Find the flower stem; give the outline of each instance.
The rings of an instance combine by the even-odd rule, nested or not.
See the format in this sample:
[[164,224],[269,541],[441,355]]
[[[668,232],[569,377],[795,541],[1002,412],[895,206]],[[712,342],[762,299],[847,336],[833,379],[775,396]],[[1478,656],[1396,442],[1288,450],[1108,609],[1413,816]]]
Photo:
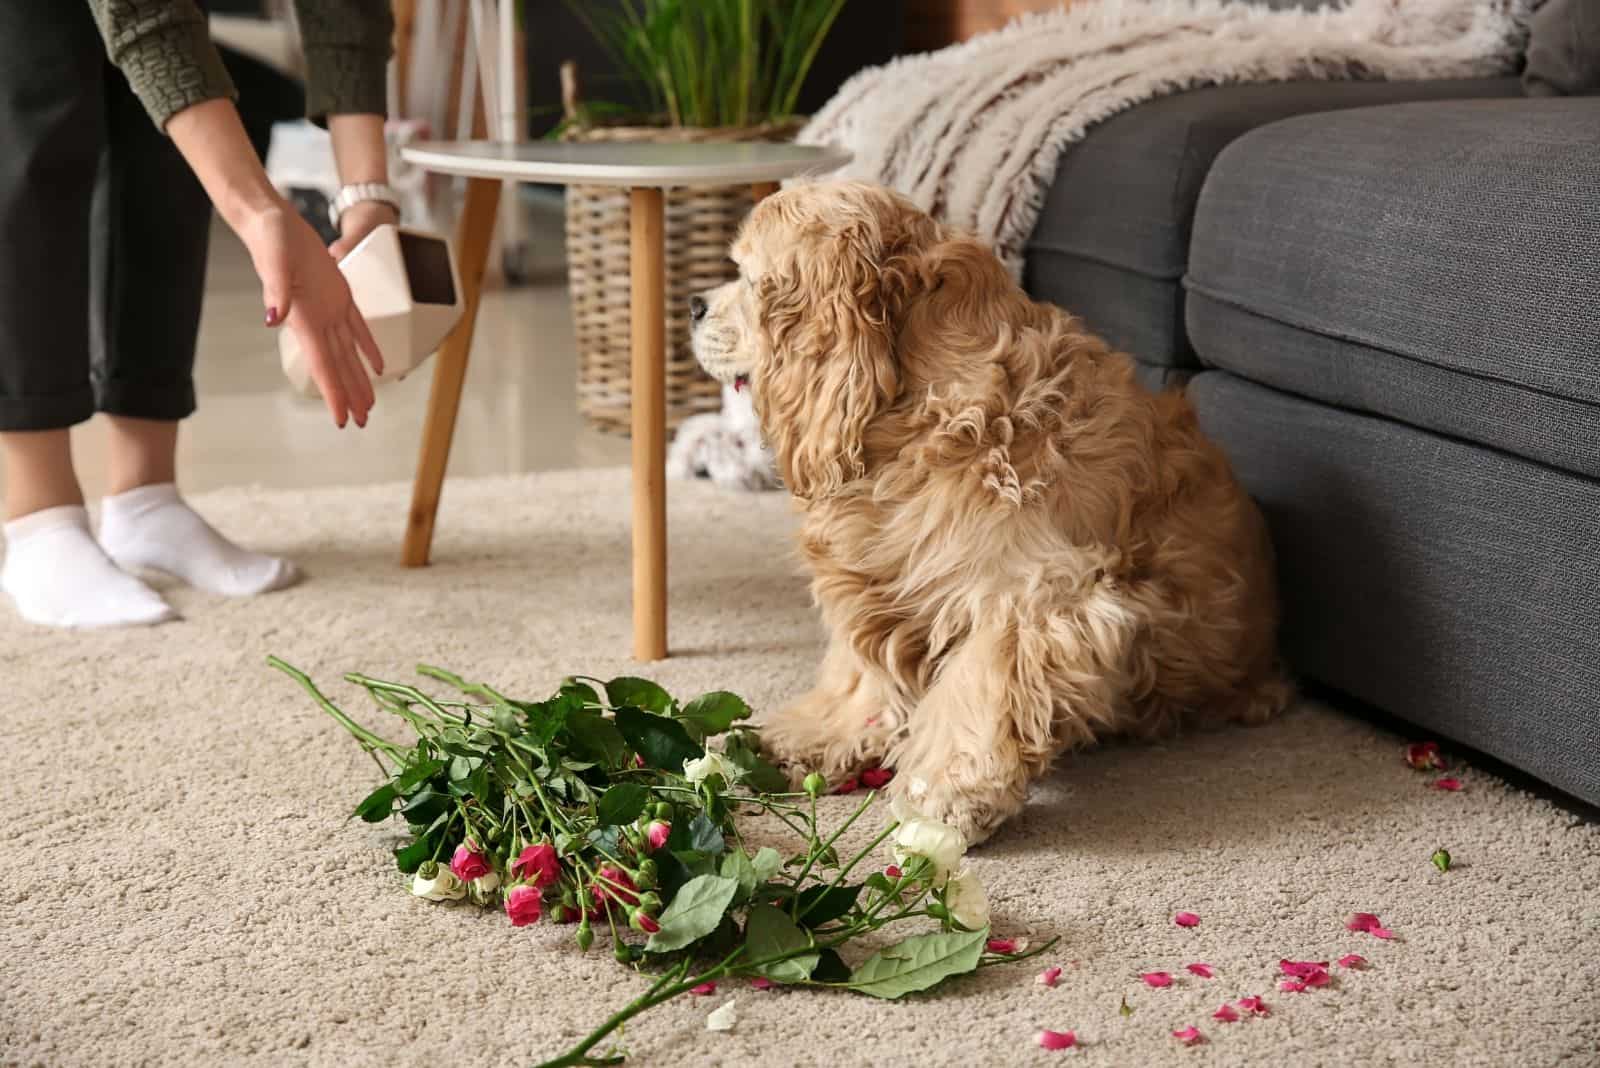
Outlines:
[[380,751],[401,766],[406,762],[404,755],[408,751],[382,738],[360,725],[322,693],[309,676],[277,657],[269,655],[267,659],[268,665],[288,675],[307,691],[320,707],[351,734],[372,757],[386,777],[392,774],[391,769],[385,768],[376,755]]

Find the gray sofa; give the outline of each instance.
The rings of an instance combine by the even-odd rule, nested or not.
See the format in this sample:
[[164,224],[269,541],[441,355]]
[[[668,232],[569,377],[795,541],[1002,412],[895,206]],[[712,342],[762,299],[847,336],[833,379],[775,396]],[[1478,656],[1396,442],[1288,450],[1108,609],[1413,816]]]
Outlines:
[[1309,83],[1205,89],[1145,104],[1108,121],[1067,153],[1027,253],[1024,282],[1035,296],[1062,304],[1137,358],[1148,385],[1187,389],[1207,431],[1224,447],[1273,528],[1284,598],[1283,650],[1300,675],[1412,723],[1416,732],[1478,749],[1589,803],[1600,803],[1600,97],[1556,96],[1531,73],[1524,79],[1413,83]]

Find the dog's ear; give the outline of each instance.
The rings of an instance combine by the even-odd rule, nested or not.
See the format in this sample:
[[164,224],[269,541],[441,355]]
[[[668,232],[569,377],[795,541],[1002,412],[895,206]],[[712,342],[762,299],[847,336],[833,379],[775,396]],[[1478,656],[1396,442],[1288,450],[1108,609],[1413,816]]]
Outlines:
[[762,331],[771,344],[753,396],[788,489],[807,501],[824,498],[865,473],[864,434],[869,421],[899,394],[900,376],[895,353],[896,313],[904,282],[895,265],[883,261],[859,235],[845,234],[811,247],[816,254],[789,258],[787,270],[762,277],[757,294]]

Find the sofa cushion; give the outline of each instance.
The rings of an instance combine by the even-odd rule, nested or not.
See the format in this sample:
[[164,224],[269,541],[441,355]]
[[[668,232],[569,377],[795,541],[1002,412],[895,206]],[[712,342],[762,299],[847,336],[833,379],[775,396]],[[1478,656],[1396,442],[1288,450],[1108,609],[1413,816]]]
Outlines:
[[1187,285],[1189,331],[1202,360],[1252,380],[1347,408],[1377,413],[1593,476],[1600,476],[1600,154],[1600,110],[1592,101],[1549,99],[1410,104],[1294,118],[1257,130],[1233,143],[1217,160],[1198,205]]
[[1141,104],[1093,128],[1082,142],[1066,149],[1025,253],[1024,284],[1033,295],[1069,308],[1114,344],[1146,362],[1168,366],[1198,366],[1183,331],[1183,293],[1179,282],[1187,264],[1194,206],[1211,163],[1229,142],[1256,127],[1298,114],[1413,100],[1516,96],[1521,92],[1516,78],[1424,82],[1298,82],[1200,89]]

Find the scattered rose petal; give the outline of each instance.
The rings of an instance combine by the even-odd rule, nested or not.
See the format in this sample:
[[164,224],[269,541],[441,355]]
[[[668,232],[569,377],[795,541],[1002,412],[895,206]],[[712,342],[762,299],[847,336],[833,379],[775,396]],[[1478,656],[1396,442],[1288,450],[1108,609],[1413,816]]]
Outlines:
[[1306,976],[1303,981],[1306,988],[1318,988],[1327,986],[1330,982],[1330,977],[1328,972],[1320,969]]
[[1444,769],[1447,765],[1440,754],[1438,744],[1432,741],[1409,744],[1404,751],[1404,759],[1409,766],[1416,770]]
[[860,774],[860,783],[870,789],[880,789],[893,779],[895,773],[893,769],[879,767],[865,770]]
[[1186,970],[1195,975],[1204,978],[1209,979],[1214,977],[1214,972],[1212,966],[1206,963],[1197,962],[1186,965]]
[[757,990],[767,990],[772,988],[775,984],[770,978],[759,976],[752,979],[750,986]]
[[1247,996],[1238,999],[1237,1004],[1240,1008],[1250,1012],[1255,1015],[1264,1016],[1270,1015],[1270,1009],[1260,996]]
[[1231,1005],[1224,1003],[1212,1014],[1213,1018],[1222,1022],[1237,1022],[1240,1018],[1238,1013]]
[[1305,982],[1294,980],[1285,980],[1279,983],[1279,991],[1297,993],[1306,991],[1307,987]]
[[1197,926],[1200,921],[1200,917],[1196,914],[1192,912],[1179,912],[1174,917],[1174,923],[1179,926],[1189,928]]
[[836,786],[833,791],[834,794],[850,794],[855,792],[860,787],[857,779],[852,777],[843,781]]
[[1059,966],[1053,966],[1041,972],[1036,978],[1037,984],[1052,988],[1056,986],[1062,973],[1063,969]]
[[711,980],[690,988],[689,993],[695,996],[707,996],[715,993],[717,986],[715,980]]
[[1393,932],[1382,926],[1381,922],[1376,915],[1368,913],[1355,913],[1347,923],[1347,929],[1356,932],[1370,933],[1375,937],[1386,940],[1393,938]]
[[1019,948],[1017,940],[1004,938],[989,938],[986,943],[986,951],[995,954],[1009,955],[1017,952]]
[[1192,1025],[1182,1030],[1173,1030],[1172,1035],[1187,1046],[1193,1046],[1205,1042],[1204,1037],[1198,1029]]
[[1305,978],[1319,972],[1325,972],[1330,962],[1293,961],[1280,959],[1280,969],[1284,975],[1296,978]]
[[889,879],[900,879],[903,874],[902,870],[897,866],[891,864],[885,868],[884,873]]
[[1153,988],[1162,988],[1169,987],[1173,981],[1172,976],[1166,972],[1156,971],[1158,972],[1143,973],[1140,977],[1147,985]]
[[737,1019],[734,1000],[730,1000],[709,1014],[706,1021],[707,1029],[711,1031],[729,1031],[733,1029]]
[[1041,1030],[1036,1037],[1036,1041],[1039,1046],[1048,1050],[1060,1050],[1072,1048],[1077,1044],[1075,1033],[1071,1031],[1061,1032],[1046,1030]]
[[1463,783],[1458,778],[1452,777],[1445,777],[1436,780],[1431,784],[1434,789],[1445,791],[1454,792],[1463,790]]
[[1358,954],[1352,953],[1340,958],[1337,963],[1340,967],[1348,969],[1357,969],[1364,968],[1367,963],[1365,958]]

